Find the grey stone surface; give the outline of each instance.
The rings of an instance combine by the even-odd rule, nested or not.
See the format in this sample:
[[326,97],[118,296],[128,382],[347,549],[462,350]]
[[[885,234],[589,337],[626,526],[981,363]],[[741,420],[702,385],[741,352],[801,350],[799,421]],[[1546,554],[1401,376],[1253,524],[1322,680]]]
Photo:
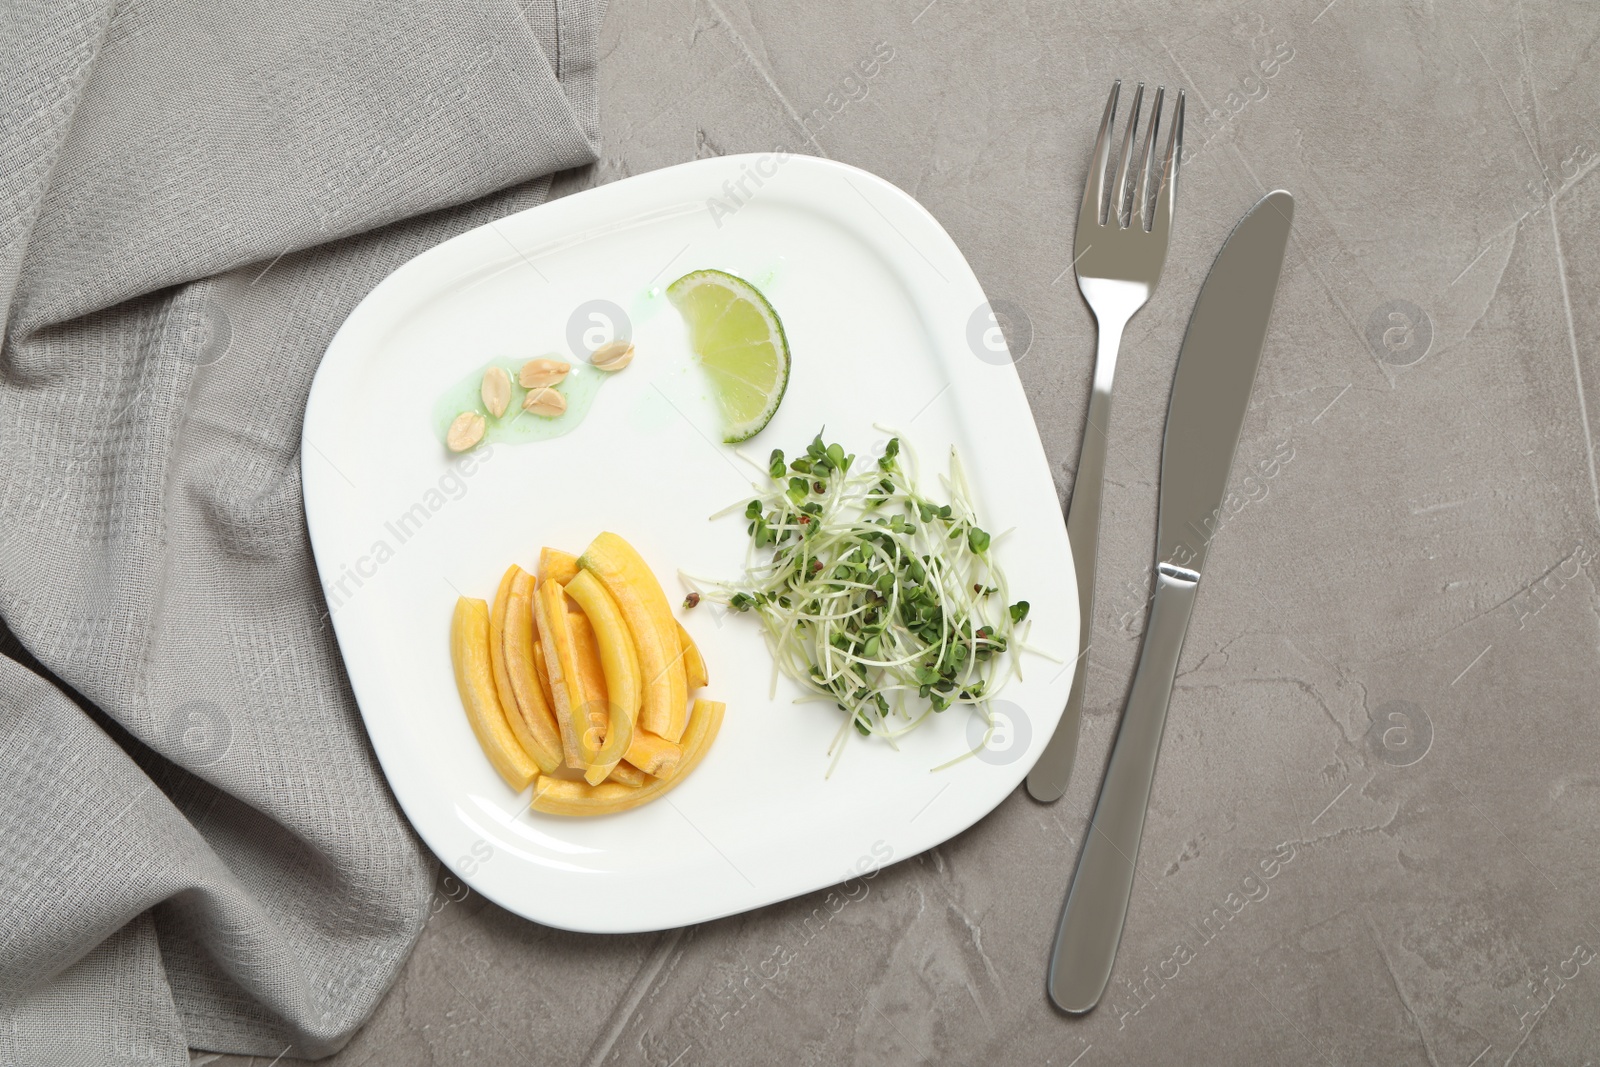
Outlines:
[[[1069,272],[1073,214],[1103,98],[1114,76],[1188,88],[1190,121],[1178,225],[1161,290],[1130,327],[1119,372],[1081,769],[1063,801],[1044,808],[1019,792],[972,830],[859,886],[660,936],[584,938],[525,923],[448,883],[416,954],[372,1022],[334,1062],[344,1067],[456,1063],[695,1064],[1106,1063],[1581,1064],[1600,1057],[1600,708],[1600,608],[1593,567],[1600,522],[1593,419],[1600,419],[1600,178],[1600,9],[1588,4],[1334,3],[846,3],[748,6],[740,0],[614,0],[602,33],[602,163],[557,182],[565,192],[705,155],[797,146],[873,170],[916,195],[954,235],[992,298],[1013,301],[1030,319],[1034,342],[1019,366],[1064,498],[1072,483],[1093,355],[1093,324]],[[1137,653],[1153,539],[1160,433],[1176,351],[1197,288],[1229,227],[1260,194],[1278,185],[1297,194],[1296,232],[1234,478],[1249,500],[1216,542],[1185,651],[1114,983],[1099,1011],[1075,1020],[1051,1012],[1042,985],[1050,938]],[[854,69],[881,41],[894,57],[868,80]]]

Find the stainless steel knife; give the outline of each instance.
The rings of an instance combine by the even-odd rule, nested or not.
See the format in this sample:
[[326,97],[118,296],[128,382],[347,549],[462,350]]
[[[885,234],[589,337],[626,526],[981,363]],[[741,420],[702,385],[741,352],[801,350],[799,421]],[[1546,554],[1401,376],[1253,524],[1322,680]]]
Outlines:
[[1136,672],[1091,823],[1062,913],[1049,968],[1048,987],[1051,1000],[1064,1011],[1082,1013],[1095,1007],[1109,982],[1128,907],[1145,816],[1177,666],[1210,542],[1218,531],[1228,477],[1260,359],[1292,221],[1293,198],[1280,189],[1261,198],[1229,236],[1202,286],[1180,351],[1165,430],[1160,480],[1155,589]]

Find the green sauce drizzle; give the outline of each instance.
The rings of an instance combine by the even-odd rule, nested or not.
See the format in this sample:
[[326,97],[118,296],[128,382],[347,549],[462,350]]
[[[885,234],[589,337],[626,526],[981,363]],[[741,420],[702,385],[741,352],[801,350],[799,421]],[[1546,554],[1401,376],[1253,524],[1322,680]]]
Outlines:
[[[550,418],[529,413],[522,408],[523,399],[529,391],[517,383],[518,370],[529,359],[502,357],[487,362],[462,378],[443,393],[434,406],[432,420],[435,435],[442,445],[451,422],[463,411],[475,411],[486,418],[485,444],[513,444],[552,439],[564,435],[581,423],[592,405],[595,396],[610,374],[581,361],[564,360],[571,368],[566,378],[554,388],[566,397],[567,409],[560,417]],[[511,379],[511,397],[504,415],[498,419],[491,415],[482,402],[481,387],[484,374],[492,366],[504,367]],[[563,357],[552,353],[545,358],[559,359]]]

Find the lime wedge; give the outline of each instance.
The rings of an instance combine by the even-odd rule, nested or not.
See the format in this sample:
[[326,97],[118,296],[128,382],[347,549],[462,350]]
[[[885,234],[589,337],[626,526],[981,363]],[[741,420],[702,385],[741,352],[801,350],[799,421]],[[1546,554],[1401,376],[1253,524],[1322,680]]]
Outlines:
[[754,286],[739,277],[717,270],[699,270],[677,279],[667,289],[667,296],[688,323],[691,345],[706,373],[724,419],[724,442],[733,444],[751,438],[768,424],[784,397],[790,370],[790,355],[782,324],[774,308]]

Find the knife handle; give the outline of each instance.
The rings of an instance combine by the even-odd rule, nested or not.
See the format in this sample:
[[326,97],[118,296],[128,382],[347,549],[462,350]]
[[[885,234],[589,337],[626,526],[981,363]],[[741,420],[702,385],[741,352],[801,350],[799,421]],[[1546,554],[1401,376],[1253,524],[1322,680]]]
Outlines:
[[1128,907],[1136,869],[1135,865],[1174,680],[1196,593],[1199,573],[1162,563],[1132,687],[1086,838],[1063,910],[1050,963],[1048,985],[1050,998],[1062,1011],[1085,1013],[1097,1004],[1109,982]]

